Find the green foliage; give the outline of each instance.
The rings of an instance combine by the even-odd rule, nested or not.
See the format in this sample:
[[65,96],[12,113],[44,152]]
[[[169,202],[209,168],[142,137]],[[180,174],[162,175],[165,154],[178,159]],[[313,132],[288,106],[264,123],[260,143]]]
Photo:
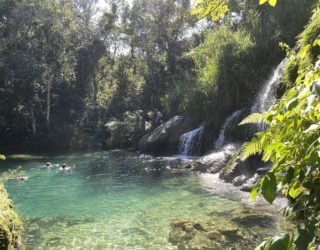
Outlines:
[[[273,167],[269,172],[257,185],[254,189],[252,196],[255,197],[257,193],[261,193],[268,202],[272,203],[275,197],[276,191],[278,186],[291,202],[290,206],[292,211],[290,214],[295,216],[301,223],[298,227],[293,240],[290,241],[286,238],[281,240],[280,245],[289,246],[284,249],[291,249],[293,244],[296,249],[307,249],[309,244],[314,240],[319,241],[319,236],[316,232],[315,228],[320,226],[320,210],[319,203],[320,191],[319,187],[320,175],[320,163],[319,159],[320,145],[320,126],[319,122],[320,118],[320,97],[319,93],[320,65],[319,51],[320,32],[319,28],[316,24],[319,22],[320,10],[318,7],[312,17],[310,23],[305,30],[300,36],[300,47],[295,59],[299,63],[298,74],[295,83],[291,83],[289,88],[279,102],[270,109],[267,113],[263,115],[268,127],[265,132],[256,134],[256,137],[250,142],[243,145],[242,152],[243,159],[255,153],[259,153],[263,152],[263,161],[272,161]],[[278,241],[274,239],[270,239],[262,244],[259,249],[277,249]],[[306,40],[307,36],[309,43],[301,42]],[[317,50],[318,54],[314,54]]]
[[278,0],[259,0],[259,4],[263,4],[267,2],[272,6],[274,7],[276,5],[277,1]]
[[196,0],[196,1],[192,10],[191,9],[192,14],[197,16],[199,19],[203,19],[205,17],[210,16],[212,21],[216,21],[220,18],[223,17],[228,10],[228,7],[225,0]]
[[240,153],[242,161],[243,160],[247,159],[250,156],[261,153],[262,151],[262,146],[261,142],[257,138],[253,138],[252,140],[243,144]]
[[249,49],[253,46],[250,36],[247,32],[243,30],[239,30],[235,32],[227,27],[223,26],[217,29],[213,32],[209,33],[204,43],[199,46],[190,53],[196,64],[199,71],[199,79],[203,89],[205,92],[209,92],[210,90],[218,88],[217,83],[218,78],[221,73],[222,75],[223,68],[231,62],[229,61],[238,61],[242,56],[246,54]]
[[23,228],[21,220],[12,208],[13,207],[12,202],[9,198],[7,193],[2,182],[0,180],[0,213],[1,211],[0,218],[0,244],[2,249],[14,250],[18,245],[19,249],[25,249],[21,244],[20,232],[21,232]]
[[283,235],[275,237],[266,241],[265,241],[255,248],[255,250],[293,250],[292,245],[292,237],[288,234],[283,234]]
[[241,121],[242,122],[238,124],[240,125],[251,124],[260,124],[264,122],[264,118],[263,114],[258,113],[254,113],[252,114],[251,114],[247,117]]

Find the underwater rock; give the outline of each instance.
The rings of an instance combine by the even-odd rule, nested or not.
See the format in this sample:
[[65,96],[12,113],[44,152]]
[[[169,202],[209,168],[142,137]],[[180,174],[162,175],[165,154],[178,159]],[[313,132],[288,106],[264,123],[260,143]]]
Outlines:
[[237,223],[237,224],[248,228],[249,227],[264,227],[268,228],[272,226],[275,222],[274,216],[264,213],[259,214],[257,211],[249,210],[238,210],[233,213],[233,217],[230,221]]
[[274,227],[275,219],[272,214],[266,212],[256,211],[255,209],[245,208],[228,211],[228,216],[219,216],[219,211],[212,212],[212,218],[200,223],[188,220],[178,219],[174,220],[171,224],[171,229],[168,240],[179,249],[254,249],[264,237],[270,236],[274,234]]

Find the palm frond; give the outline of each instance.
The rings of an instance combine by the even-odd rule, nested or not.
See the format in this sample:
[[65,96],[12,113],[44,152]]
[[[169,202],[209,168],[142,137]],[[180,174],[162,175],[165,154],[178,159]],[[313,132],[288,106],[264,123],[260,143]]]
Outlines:
[[259,113],[255,113],[251,114],[244,119],[239,123],[239,125],[252,124],[260,124],[264,122],[264,115]]
[[250,156],[261,153],[263,149],[263,146],[261,142],[257,138],[253,138],[251,141],[243,143],[242,148],[241,146],[240,156],[241,160],[245,160]]

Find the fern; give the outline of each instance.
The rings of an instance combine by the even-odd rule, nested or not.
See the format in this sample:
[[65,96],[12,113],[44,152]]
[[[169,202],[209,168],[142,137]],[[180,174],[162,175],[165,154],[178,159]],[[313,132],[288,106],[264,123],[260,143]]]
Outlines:
[[244,120],[243,119],[239,125],[252,124],[260,124],[264,122],[264,115],[259,113],[254,113],[247,116]]
[[241,148],[240,155],[241,160],[245,160],[250,156],[261,153],[263,149],[263,145],[262,144],[258,138],[253,138],[251,141],[247,142],[244,143]]

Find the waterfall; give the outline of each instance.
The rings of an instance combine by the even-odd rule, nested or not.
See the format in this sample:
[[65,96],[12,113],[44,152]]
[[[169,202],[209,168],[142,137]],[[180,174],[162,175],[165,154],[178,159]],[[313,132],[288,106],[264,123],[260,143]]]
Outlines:
[[180,136],[179,150],[180,154],[187,155],[195,153],[199,153],[201,144],[201,141],[204,129],[204,127],[203,125],[198,128],[184,134]]
[[251,113],[257,113],[255,112],[263,113],[267,111],[276,101],[276,85],[278,84],[283,72],[284,66],[287,60],[287,58],[285,58],[277,67],[274,71],[271,77],[265,84],[259,92],[253,105],[251,108]]
[[[276,85],[278,84],[283,72],[284,66],[287,60],[286,57],[276,68],[273,73],[270,79],[266,82],[262,88],[258,93],[256,98],[250,110],[252,114],[256,112],[262,113],[266,112],[276,101]],[[214,148],[217,151],[221,149],[225,142],[225,130],[229,128],[237,117],[241,114],[243,110],[238,110],[231,114],[225,121],[219,133],[218,139],[215,143]],[[264,124],[258,127],[258,130],[264,130]]]
[[224,123],[220,131],[218,138],[215,143],[215,147],[214,145],[215,150],[217,150],[221,149],[225,142],[225,130],[230,127],[235,119],[241,114],[243,110],[237,110],[228,117],[227,118]]

